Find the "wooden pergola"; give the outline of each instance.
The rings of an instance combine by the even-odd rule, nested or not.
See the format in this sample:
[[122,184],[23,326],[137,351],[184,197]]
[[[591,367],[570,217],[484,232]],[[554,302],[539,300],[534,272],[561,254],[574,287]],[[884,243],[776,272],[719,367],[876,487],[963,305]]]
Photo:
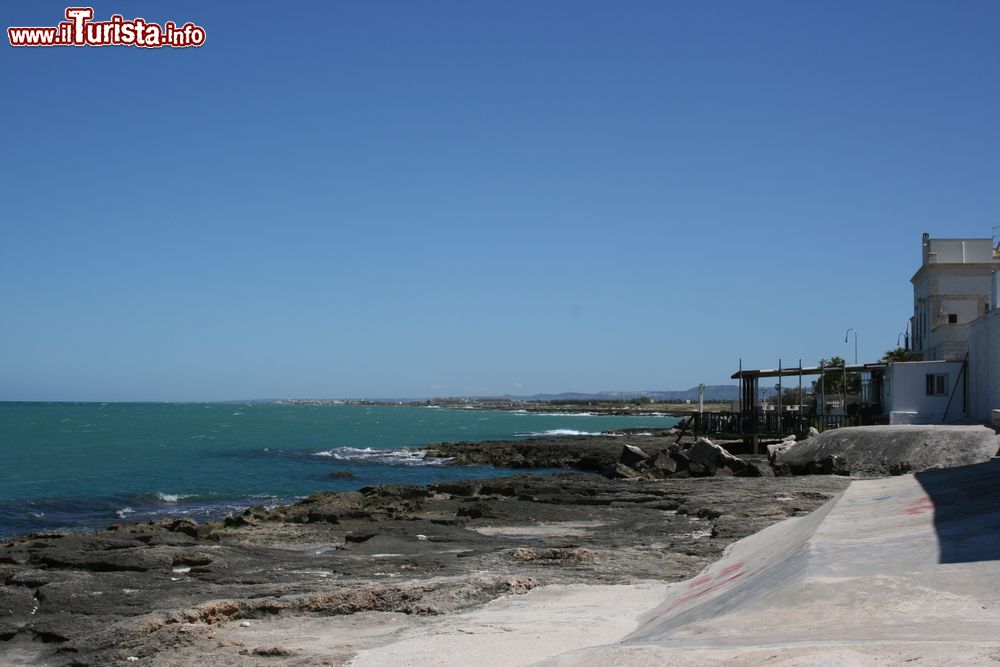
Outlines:
[[[777,397],[777,409],[780,416],[782,408],[782,378],[798,377],[799,404],[801,405],[803,395],[802,378],[806,376],[837,374],[857,373],[866,372],[875,375],[886,369],[887,363],[875,363],[848,365],[803,367],[800,360],[797,367],[784,367],[780,361],[777,369],[744,370],[740,359],[740,368],[730,379],[740,379],[740,411],[744,444],[752,447],[753,454],[759,454],[759,418],[761,411],[758,400],[759,392],[759,379],[764,378],[778,378]],[[846,381],[844,387],[846,392]]]

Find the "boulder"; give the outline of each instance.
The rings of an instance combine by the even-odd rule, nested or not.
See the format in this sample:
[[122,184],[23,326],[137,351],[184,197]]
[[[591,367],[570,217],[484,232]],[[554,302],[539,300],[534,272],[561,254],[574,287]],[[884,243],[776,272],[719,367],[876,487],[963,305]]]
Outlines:
[[652,467],[663,474],[671,475],[677,472],[679,468],[677,459],[676,459],[669,453],[665,451],[660,451],[652,462]]
[[766,446],[769,462],[774,463],[776,456],[785,452],[797,443],[793,436],[791,436],[792,440],[783,440],[779,443],[770,444]]
[[998,438],[993,429],[980,426],[940,426],[896,425],[851,427],[829,430],[776,454],[774,461],[775,468],[781,473],[802,474],[836,474],[869,477],[884,477],[935,468],[944,468],[972,464],[990,460],[997,452]]
[[472,505],[458,508],[456,515],[460,517],[465,517],[473,519],[482,518],[495,518],[496,516],[489,504],[480,502]]
[[700,477],[711,476],[715,473],[715,468],[714,466],[710,468],[704,464],[694,461],[692,461],[689,465],[687,472],[693,477]]
[[623,446],[619,459],[619,462],[625,465],[633,468],[641,464],[645,464],[651,458],[643,450],[636,446],[627,444]]
[[736,474],[746,469],[746,463],[720,446],[716,445],[706,438],[700,438],[685,452],[693,465],[698,464],[710,475],[715,473],[718,468],[727,467]]
[[636,479],[642,476],[640,473],[634,469],[618,461],[611,469],[608,474],[610,477],[622,479]]

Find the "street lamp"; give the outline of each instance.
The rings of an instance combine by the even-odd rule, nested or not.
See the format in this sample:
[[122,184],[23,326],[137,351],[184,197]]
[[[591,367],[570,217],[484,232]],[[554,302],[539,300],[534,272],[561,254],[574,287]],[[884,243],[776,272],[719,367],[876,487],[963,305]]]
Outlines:
[[857,365],[858,361],[858,336],[857,331],[853,328],[849,328],[845,334],[845,338],[844,342],[847,344],[850,333],[853,332],[854,334],[854,364]]

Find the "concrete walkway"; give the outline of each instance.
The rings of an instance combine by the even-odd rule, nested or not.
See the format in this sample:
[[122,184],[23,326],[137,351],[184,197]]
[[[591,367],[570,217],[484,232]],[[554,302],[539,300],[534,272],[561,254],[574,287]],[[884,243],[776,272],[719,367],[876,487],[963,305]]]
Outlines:
[[694,579],[671,587],[663,604],[644,618],[638,630],[616,644],[565,653],[545,663],[555,665],[754,664],[1000,664],[1000,459],[985,463],[875,480],[856,481],[838,497],[811,515],[777,524],[735,544],[725,557]]

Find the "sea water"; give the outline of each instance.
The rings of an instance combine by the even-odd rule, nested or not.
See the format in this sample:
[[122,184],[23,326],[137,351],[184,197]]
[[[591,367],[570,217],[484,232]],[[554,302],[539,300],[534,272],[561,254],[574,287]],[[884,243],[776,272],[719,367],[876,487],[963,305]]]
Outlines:
[[630,417],[395,406],[321,405],[267,403],[159,404],[122,403],[0,403],[0,538],[34,531],[95,529],[121,521],[140,521],[184,515],[199,519],[220,517],[254,504],[272,505],[292,501],[318,491],[351,491],[367,485],[391,483],[425,484],[437,481],[505,475],[512,471],[485,466],[460,466],[412,452],[409,448],[437,442],[476,441],[562,434],[596,434],[606,429],[633,427],[670,427],[677,419],[657,416]]

